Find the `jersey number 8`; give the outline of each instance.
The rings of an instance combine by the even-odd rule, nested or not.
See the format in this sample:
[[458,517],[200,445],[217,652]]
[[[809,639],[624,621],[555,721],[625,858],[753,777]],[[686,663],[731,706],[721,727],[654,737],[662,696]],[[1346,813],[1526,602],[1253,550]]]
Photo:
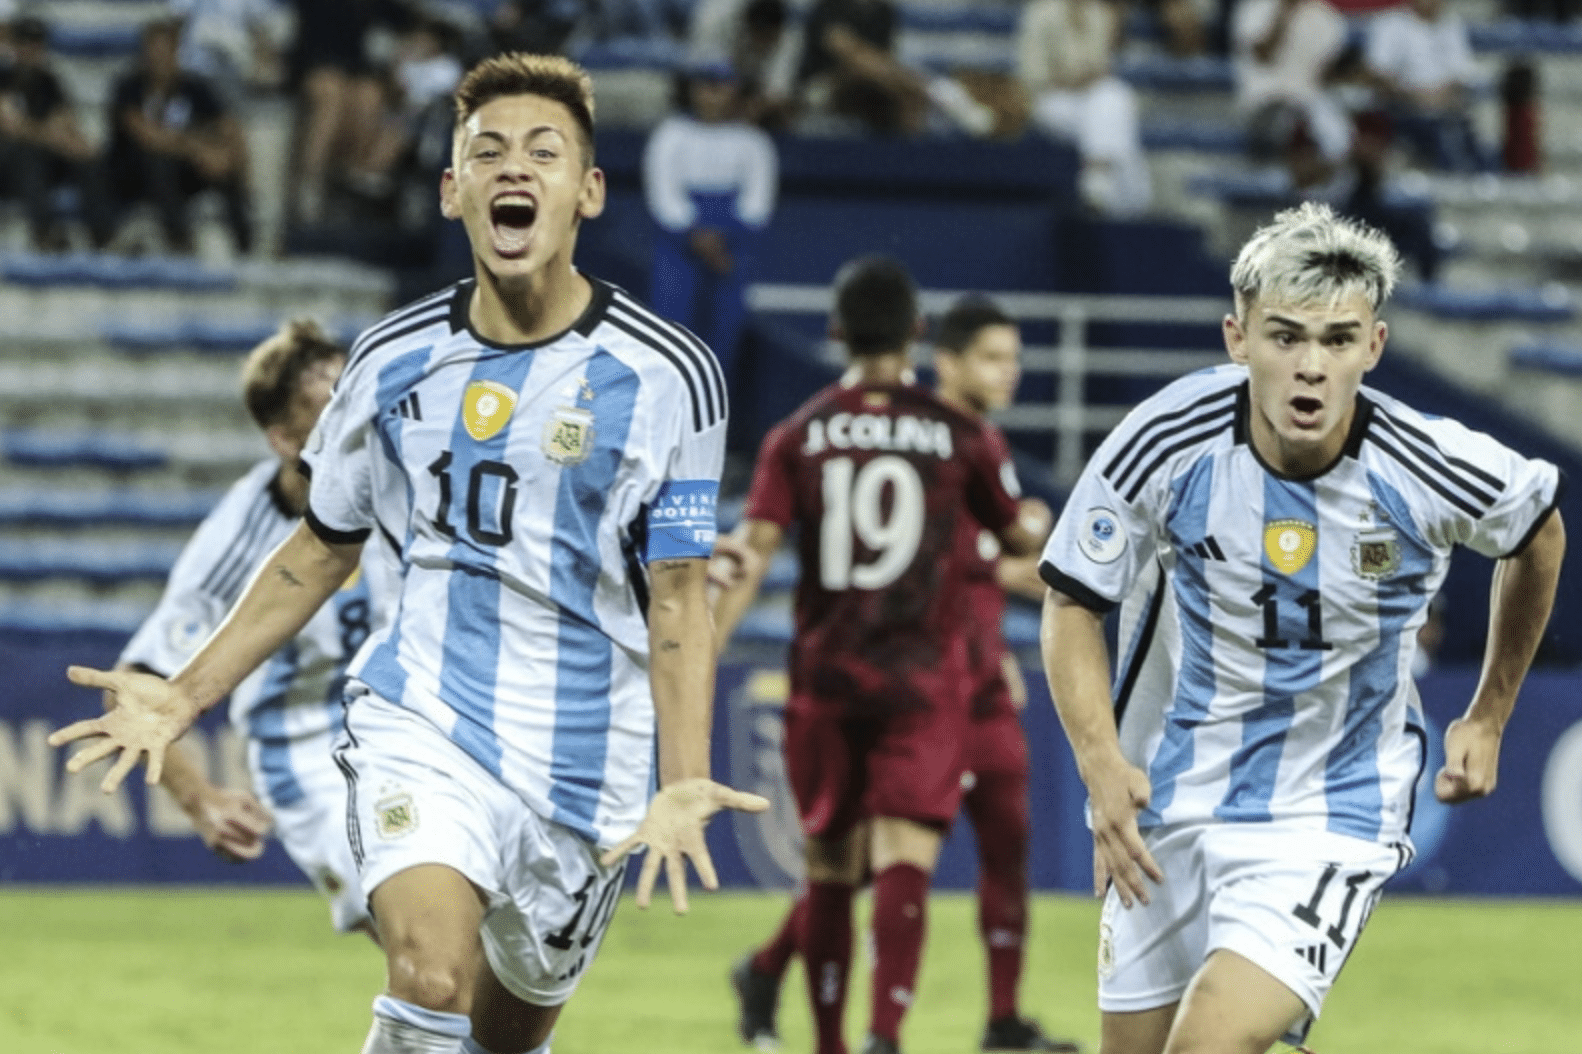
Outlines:
[[[850,457],[835,457],[822,465],[822,491],[824,510],[820,535],[820,579],[825,590],[882,589],[900,578],[916,556],[924,529],[924,488],[917,469],[907,460],[895,455],[880,455],[856,470]],[[854,543],[858,541],[877,554],[871,563],[854,564]],[[887,489],[891,492],[887,517],[885,513],[883,499]]]

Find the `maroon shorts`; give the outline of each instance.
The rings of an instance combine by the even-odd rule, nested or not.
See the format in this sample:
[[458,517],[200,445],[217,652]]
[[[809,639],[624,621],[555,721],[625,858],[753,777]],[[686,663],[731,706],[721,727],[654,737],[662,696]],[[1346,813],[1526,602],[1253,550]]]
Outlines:
[[963,769],[978,776],[999,775],[1026,775],[1029,765],[1028,748],[1020,717],[1007,698],[1005,705],[984,716],[974,716],[969,725],[963,760]]
[[963,751],[969,719],[965,706],[958,704],[906,712],[881,718],[848,718],[833,706],[794,695],[787,705],[785,745],[789,777],[806,835],[831,839],[843,837],[860,821],[877,816],[905,819],[945,829],[957,813],[962,793]]

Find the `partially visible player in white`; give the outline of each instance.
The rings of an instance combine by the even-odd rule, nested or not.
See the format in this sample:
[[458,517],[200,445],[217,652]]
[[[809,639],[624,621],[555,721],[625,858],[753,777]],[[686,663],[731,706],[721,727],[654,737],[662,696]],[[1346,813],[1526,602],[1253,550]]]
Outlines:
[[[287,853],[327,899],[336,929],[373,932],[346,834],[346,783],[330,752],[342,724],[346,666],[378,622],[380,596],[389,601],[389,590],[370,589],[391,575],[393,560],[381,559],[385,544],[377,542],[364,551],[364,566],[334,594],[295,638],[243,681],[231,694],[230,719],[245,742],[254,793],[219,787],[179,744],[168,751],[161,783],[191,819],[206,846],[232,861],[258,858],[272,823]],[[242,369],[244,403],[274,452],[235,483],[193,534],[174,567],[158,606],[124,648],[117,667],[168,677],[180,669],[217,626],[265,558],[292,532],[307,505],[309,482],[300,470],[300,454],[345,364],[345,351],[308,320],[287,323],[248,354]]]
[[726,426],[725,388],[710,350],[621,291],[577,271],[571,263],[580,224],[603,211],[605,183],[593,157],[592,84],[585,71],[562,57],[504,54],[478,64],[458,88],[453,158],[440,183],[442,212],[464,223],[475,258],[475,276],[391,314],[354,342],[346,369],[303,455],[312,479],[304,522],[269,558],[217,632],[172,679],[72,668],[75,682],[115,691],[119,705],[104,717],[60,730],[55,744],[95,735],[70,768],[120,752],[104,783],[112,790],[144,753],[156,781],[167,744],[289,638],[348,576],[375,531],[401,548],[400,604],[350,668],[346,729],[335,754],[349,785],[348,835],[387,959],[387,991],[377,999],[364,1054],[547,1051],[553,1023],[595,956],[618,900],[626,853],[648,846],[636,897],[646,907],[662,861],[676,910],[686,910],[685,859],[690,856],[706,888],[718,885],[702,834],[707,819],[722,806],[760,811],[769,804],[708,779],[715,649],[705,589]]
[[[1280,214],[1244,245],[1231,271],[1235,310],[1222,324],[1232,364],[1184,377],[1137,407],[1100,446],[1080,478],[1044,554],[1043,657],[1057,707],[1089,793],[1096,894],[1105,895],[1098,962],[1103,1054],[1261,1054],[1280,1037],[1301,1042],[1389,878],[1410,860],[1411,803],[1427,757],[1426,726],[1410,672],[1415,638],[1458,544],[1496,559],[1483,677],[1464,716],[1449,726],[1435,793],[1452,804],[1493,792],[1501,735],[1549,616],[1565,546],[1558,470],[1447,419],[1429,417],[1361,383],[1383,352],[1388,329],[1378,315],[1396,280],[1400,260],[1385,235],[1310,204]],[[1113,691],[1103,630],[1104,612],[1123,603]]]

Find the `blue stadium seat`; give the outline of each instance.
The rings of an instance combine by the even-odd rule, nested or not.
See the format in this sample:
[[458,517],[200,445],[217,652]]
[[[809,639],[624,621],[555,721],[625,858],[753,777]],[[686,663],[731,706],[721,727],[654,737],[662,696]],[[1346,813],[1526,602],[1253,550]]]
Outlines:
[[1009,8],[986,6],[971,6],[947,7],[927,5],[901,5],[899,9],[900,23],[904,29],[922,32],[947,33],[974,33],[1003,35],[1014,34],[1017,27],[1017,11]]
[[1558,54],[1582,52],[1582,25],[1575,23],[1561,24],[1540,20],[1502,19],[1497,21],[1469,24],[1468,30],[1473,50],[1481,52],[1553,53]]
[[1427,284],[1401,288],[1393,299],[1398,306],[1419,310],[1440,318],[1485,322],[1516,321],[1546,323],[1557,323],[1571,321],[1577,315],[1574,300],[1564,286],[1554,285],[1537,288],[1459,289],[1436,284]]
[[1510,364],[1515,368],[1573,377],[1582,376],[1582,347],[1576,344],[1533,342],[1513,347],[1509,353]]
[[59,55],[77,58],[120,58],[132,56],[139,47],[139,26],[111,25],[76,25],[56,24],[50,28],[49,47]]
[[88,491],[13,489],[0,492],[0,526],[54,526],[72,528],[107,526],[168,527],[191,527],[201,521],[220,499],[220,492],[171,491],[167,493],[123,488]]
[[111,288],[162,288],[203,292],[227,290],[236,286],[234,271],[213,268],[188,259],[152,257],[129,259],[106,253],[73,253],[58,255],[27,253],[11,253],[0,257],[0,278],[16,284],[30,286],[87,285]]
[[125,471],[159,468],[167,463],[168,457],[163,449],[151,446],[132,436],[93,431],[70,432],[62,431],[13,429],[0,434],[0,453],[14,465],[38,468],[86,467]]
[[0,603],[0,635],[25,634],[102,634],[127,638],[138,628],[148,612],[144,605],[85,603],[62,606],[42,606],[31,603]]
[[1116,65],[1116,74],[1139,88],[1171,92],[1230,92],[1234,87],[1234,72],[1229,59],[1209,56],[1182,58],[1154,54],[1123,57]]
[[61,578],[81,580],[99,585],[110,585],[138,581],[161,581],[167,577],[180,551],[180,546],[171,544],[145,544],[115,547],[88,547],[75,542],[0,542],[0,581],[30,582]]
[[1243,126],[1238,122],[1177,119],[1165,119],[1145,120],[1140,131],[1143,146],[1147,149],[1180,149],[1206,152],[1240,154],[1246,150],[1246,136]]
[[685,47],[677,41],[661,38],[635,37],[622,37],[591,43],[578,50],[573,56],[585,68],[595,71],[613,71],[631,69],[672,70],[680,68],[685,60]]
[[789,591],[795,588],[800,574],[799,558],[789,550],[782,550],[776,553],[762,582],[761,588],[763,592]]

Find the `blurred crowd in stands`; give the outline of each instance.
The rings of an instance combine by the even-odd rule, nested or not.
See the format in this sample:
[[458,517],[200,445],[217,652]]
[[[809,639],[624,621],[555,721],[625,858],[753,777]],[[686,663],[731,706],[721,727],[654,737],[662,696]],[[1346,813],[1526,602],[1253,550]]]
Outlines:
[[[52,65],[48,3],[0,0],[0,177],[5,195],[21,203],[35,248],[59,251],[76,241],[125,250],[123,228],[135,205],[155,217],[167,251],[192,251],[192,200],[208,191],[240,253],[255,245],[250,164],[243,123],[256,99],[283,96],[295,104],[286,220],[295,228],[376,221],[411,230],[433,222],[434,180],[448,159],[449,95],[470,62],[505,49],[582,53],[616,41],[669,44],[678,73],[678,114],[707,125],[752,127],[771,133],[1010,138],[1031,133],[1070,141],[1081,155],[1080,195],[1098,213],[1122,218],[1146,212],[1152,198],[1136,91],[1116,73],[1122,47],[1144,27],[1153,49],[1178,61],[1229,61],[1235,80],[1234,109],[1253,161],[1285,167],[1295,189],[1380,218],[1379,184],[1386,166],[1404,156],[1424,167],[1464,173],[1535,166],[1536,144],[1481,142],[1473,131],[1469,104],[1489,88],[1472,58],[1466,23],[1444,0],[1406,0],[1365,17],[1324,0],[1142,0],[1136,11],[1115,0],[980,0],[957,8],[994,12],[1015,23],[1014,58],[999,68],[955,68],[905,61],[898,48],[905,12],[892,0],[174,0],[141,30],[140,47],[104,100],[71,99]],[[716,275],[727,247],[688,242],[684,254]],[[762,191],[753,213],[735,216],[738,255],[750,256],[744,234],[767,218]],[[85,134],[80,108],[106,106],[103,144]],[[1506,76],[1506,98],[1532,95],[1531,69]],[[1568,19],[1574,0],[1544,0],[1529,13]],[[653,209],[661,229],[683,236],[674,193],[670,210]],[[762,157],[765,140],[739,137],[741,157]],[[688,139],[669,128],[670,152]]]

